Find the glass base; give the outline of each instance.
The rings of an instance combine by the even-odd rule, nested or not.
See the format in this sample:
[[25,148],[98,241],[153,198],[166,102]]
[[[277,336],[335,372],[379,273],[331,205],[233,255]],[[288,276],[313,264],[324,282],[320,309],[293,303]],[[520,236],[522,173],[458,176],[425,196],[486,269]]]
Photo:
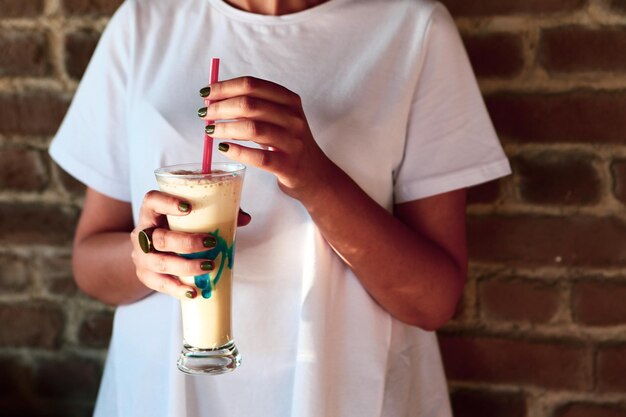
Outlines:
[[241,362],[241,357],[233,340],[227,344],[215,349],[204,349],[196,348],[184,343],[180,356],[177,362],[178,369],[187,374],[200,375],[205,374],[216,375],[231,372],[237,368]]

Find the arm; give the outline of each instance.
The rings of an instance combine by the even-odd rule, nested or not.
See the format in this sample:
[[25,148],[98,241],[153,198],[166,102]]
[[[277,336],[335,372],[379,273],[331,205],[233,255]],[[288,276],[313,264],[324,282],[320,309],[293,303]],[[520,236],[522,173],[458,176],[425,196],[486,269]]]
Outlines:
[[73,269],[75,281],[81,290],[92,297],[111,305],[116,305],[130,303],[138,300],[149,294],[150,290],[137,279],[134,265],[131,258],[132,246],[128,235],[134,228],[130,203],[112,199],[88,187],[82,212],[74,238],[73,261]]
[[[179,199],[157,191],[151,191],[146,194],[140,211],[138,227],[134,227],[130,203],[115,200],[88,187],[83,208],[74,239],[73,268],[75,281],[81,290],[92,297],[111,305],[128,304],[139,300],[150,294],[153,290],[163,292],[179,298],[196,296],[195,288],[182,284],[175,276],[203,274],[202,263],[213,262],[207,259],[185,260],[175,253],[191,253],[203,251],[214,246],[215,242],[210,235],[173,232],[167,229],[166,214],[184,216],[194,209]],[[155,226],[152,238],[156,252],[147,254],[141,252],[137,237],[140,230]],[[250,222],[249,215],[240,213],[238,224],[244,225]]]
[[[395,217],[377,204],[318,148],[308,126],[299,97],[283,87],[267,81],[244,77],[212,84],[209,98],[213,101],[207,108],[200,109],[199,115],[209,120],[238,120],[211,126],[215,136],[232,138],[236,142],[220,144],[220,150],[231,158],[273,173],[282,191],[303,204],[328,242],[354,272],[368,292],[382,307],[399,320],[427,329],[435,329],[445,323],[452,315],[465,281],[466,261],[464,214],[465,210],[464,190],[395,206]],[[238,144],[239,140],[250,140],[262,145],[263,149],[253,149]]]
[[395,217],[369,198],[346,174],[335,176],[332,187],[325,187],[315,198],[305,200],[305,205],[325,238],[352,270],[372,297],[393,316],[402,321],[429,330],[435,330],[447,322],[453,315],[465,283],[467,259],[465,237],[465,190],[459,190],[395,206]]

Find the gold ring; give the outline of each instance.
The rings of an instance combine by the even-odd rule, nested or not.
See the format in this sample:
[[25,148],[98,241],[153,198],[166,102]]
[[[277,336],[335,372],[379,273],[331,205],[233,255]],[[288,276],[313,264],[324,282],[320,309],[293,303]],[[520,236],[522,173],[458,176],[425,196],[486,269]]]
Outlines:
[[147,254],[148,253],[156,251],[153,246],[152,239],[152,235],[154,231],[155,227],[151,227],[142,230],[139,232],[138,237],[139,244],[143,252]]

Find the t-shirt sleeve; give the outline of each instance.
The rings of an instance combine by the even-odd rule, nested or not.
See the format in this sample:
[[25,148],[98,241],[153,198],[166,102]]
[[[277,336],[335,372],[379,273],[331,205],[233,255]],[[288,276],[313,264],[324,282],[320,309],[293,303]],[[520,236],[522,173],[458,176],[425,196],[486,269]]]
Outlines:
[[420,73],[410,113],[403,159],[395,174],[394,197],[397,204],[478,184],[509,174],[510,167],[489,117],[461,39],[452,18],[443,6],[438,5],[434,8],[425,34]]
[[130,202],[128,155],[128,147],[126,138],[127,78],[132,41],[132,1],[125,1],[110,20],[102,35],[66,115],[50,146],[49,153],[56,163],[75,178],[99,192],[116,199]]

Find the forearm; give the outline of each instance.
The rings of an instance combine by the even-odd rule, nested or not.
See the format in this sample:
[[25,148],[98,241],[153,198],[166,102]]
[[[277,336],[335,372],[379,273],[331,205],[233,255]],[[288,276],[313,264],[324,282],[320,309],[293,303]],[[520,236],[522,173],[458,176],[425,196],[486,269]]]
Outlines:
[[148,295],[151,291],[137,278],[134,265],[131,258],[132,246],[127,232],[105,232],[89,236],[80,241],[74,242],[73,269],[76,282],[83,292],[90,296],[110,305],[118,305],[132,303]]
[[[422,211],[423,200],[413,201],[407,216],[400,222],[374,202],[342,171],[326,156],[315,140],[306,118],[300,97],[284,87],[271,82],[250,77],[242,77],[212,84],[208,99],[213,102],[197,113],[206,120],[236,120],[213,126],[215,137],[231,138],[234,142],[221,143],[219,148],[227,157],[274,174],[282,191],[301,202],[309,212],[325,238],[352,269],[375,300],[384,308],[400,320],[429,329],[440,326],[452,315],[463,285],[465,269],[463,265],[465,257],[464,230],[460,220],[464,210],[457,193],[441,205],[455,221],[454,232],[447,233],[447,219],[438,215],[432,206]],[[245,146],[238,141],[252,141],[262,146],[258,149]]]
[[340,172],[333,175],[332,187],[325,187],[303,202],[324,237],[355,274],[372,297],[387,311],[401,321],[427,329],[436,329],[445,323],[453,314],[465,281],[466,266],[458,263],[452,255],[430,239],[420,234],[396,218],[374,201],[344,173]]

